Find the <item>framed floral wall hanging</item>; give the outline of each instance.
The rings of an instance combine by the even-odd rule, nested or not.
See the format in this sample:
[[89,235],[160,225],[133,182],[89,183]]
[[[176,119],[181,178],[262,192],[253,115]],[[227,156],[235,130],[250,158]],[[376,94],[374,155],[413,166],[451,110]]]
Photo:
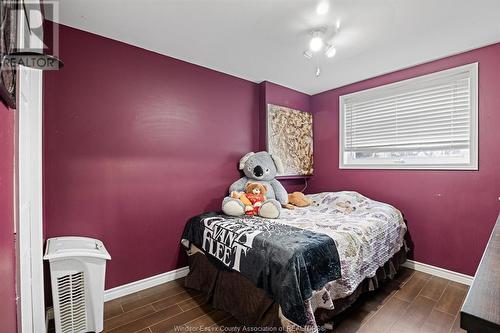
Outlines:
[[277,105],[267,104],[267,148],[268,152],[279,157],[283,161],[284,173],[278,176],[311,176],[313,173],[313,137],[312,114],[305,112]]

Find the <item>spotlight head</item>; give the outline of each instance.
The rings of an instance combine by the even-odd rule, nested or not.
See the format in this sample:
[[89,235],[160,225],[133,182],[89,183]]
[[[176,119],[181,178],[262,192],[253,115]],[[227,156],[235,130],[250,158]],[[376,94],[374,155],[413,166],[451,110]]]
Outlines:
[[313,52],[317,52],[322,49],[324,43],[321,37],[317,35],[311,38],[309,45],[310,50]]
[[336,48],[332,45],[328,45],[328,46],[325,51],[325,55],[329,58],[331,58],[335,56],[336,52]]

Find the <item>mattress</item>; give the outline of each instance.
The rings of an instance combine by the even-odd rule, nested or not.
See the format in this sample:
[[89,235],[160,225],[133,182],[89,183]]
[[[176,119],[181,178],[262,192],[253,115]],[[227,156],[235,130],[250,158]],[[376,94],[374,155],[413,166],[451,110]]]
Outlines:
[[[303,299],[303,313],[302,318],[307,318],[299,324],[305,331],[314,332],[318,330],[314,316],[314,312],[319,308],[334,309],[334,300],[347,297],[353,293],[363,280],[374,277],[378,269],[383,265],[404,246],[404,236],[406,228],[402,214],[395,208],[387,204],[372,200],[356,192],[345,191],[343,192],[326,192],[307,196],[313,203],[310,207],[300,208],[293,210],[283,210],[279,219],[267,220],[258,218],[250,219],[238,219],[243,225],[267,226],[271,225],[292,227],[290,230],[303,230],[310,238],[312,234],[325,236],[333,241],[338,257],[336,261],[340,267],[341,277],[314,286],[312,293],[305,293]],[[281,320],[284,327],[295,327],[297,323],[290,320],[290,316],[285,316],[281,313]],[[263,244],[276,249],[282,247],[279,241],[275,237],[272,241],[263,239]],[[252,280],[258,288],[263,288],[257,280]],[[192,228],[203,223],[188,223]],[[195,221],[200,222],[207,219],[202,216]],[[253,251],[254,256],[258,252],[265,252],[262,248],[258,251]],[[262,266],[258,269],[266,272],[266,267]],[[224,224],[229,221],[222,218]],[[271,298],[273,290],[265,290],[271,293]],[[186,236],[186,231],[183,238],[191,238]],[[198,233],[204,233],[199,229]],[[296,231],[292,233],[296,236]]]
[[[341,264],[341,278],[327,284],[323,290],[328,290],[329,298],[334,299],[343,298],[351,294],[364,279],[373,277],[379,268],[404,246],[404,238],[407,228],[402,215],[399,210],[388,204],[372,200],[356,192],[348,191],[340,192],[325,192],[305,196],[313,202],[312,206],[290,210],[284,210],[277,222],[327,235],[335,241]],[[320,307],[328,307],[328,301]]]

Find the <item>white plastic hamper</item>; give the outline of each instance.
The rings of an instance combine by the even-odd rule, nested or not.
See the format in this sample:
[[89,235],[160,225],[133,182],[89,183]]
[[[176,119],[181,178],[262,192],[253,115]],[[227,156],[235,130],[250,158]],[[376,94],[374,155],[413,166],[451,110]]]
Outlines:
[[50,262],[51,281],[54,309],[54,314],[56,333],[70,333],[103,332],[104,284],[106,261],[112,259],[101,241],[85,237],[58,237],[48,239],[44,259]]

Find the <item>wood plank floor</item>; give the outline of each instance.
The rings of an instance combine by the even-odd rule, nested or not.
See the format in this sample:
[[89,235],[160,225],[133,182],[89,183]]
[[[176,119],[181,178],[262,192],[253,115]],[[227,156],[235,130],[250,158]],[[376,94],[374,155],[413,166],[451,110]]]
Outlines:
[[[407,269],[402,269],[396,279],[385,285],[378,291],[365,296],[356,303],[354,307],[335,323],[333,332],[392,333],[418,332],[423,333],[449,333],[466,332],[460,329],[458,313],[467,292],[467,286],[423,273]],[[202,294],[183,287],[183,280],[180,279],[118,299],[105,303],[105,332],[114,333],[150,333],[206,331],[227,331],[228,327],[242,328],[240,324],[227,313],[215,309],[204,303]]]

